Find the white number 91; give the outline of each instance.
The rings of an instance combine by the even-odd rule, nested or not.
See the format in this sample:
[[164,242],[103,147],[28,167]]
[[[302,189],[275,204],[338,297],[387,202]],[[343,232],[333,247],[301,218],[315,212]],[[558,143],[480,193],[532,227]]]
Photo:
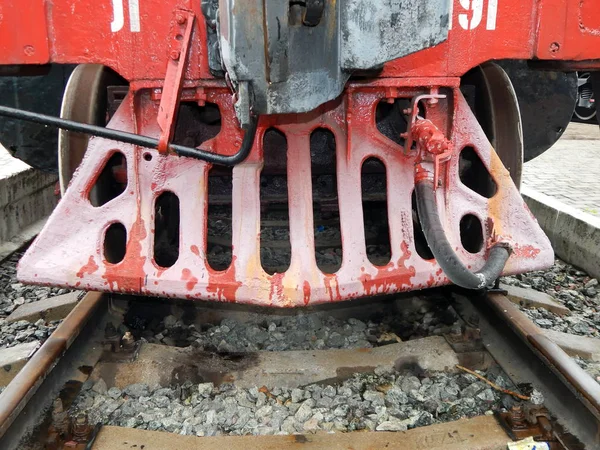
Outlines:
[[[478,27],[482,22],[484,11],[484,3],[487,3],[487,14],[485,26],[487,30],[496,30],[496,20],[498,5],[498,0],[457,0],[464,12],[459,12],[458,17],[458,23],[462,29],[468,30],[472,30]],[[454,0],[451,0],[450,5],[450,20],[449,29],[452,29]]]

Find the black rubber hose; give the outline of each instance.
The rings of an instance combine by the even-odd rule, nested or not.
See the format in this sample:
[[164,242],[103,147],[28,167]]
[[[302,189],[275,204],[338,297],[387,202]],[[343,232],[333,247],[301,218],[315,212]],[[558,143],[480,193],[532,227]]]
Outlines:
[[418,215],[427,243],[436,260],[448,278],[456,285],[469,289],[481,289],[492,284],[500,275],[511,253],[510,245],[504,243],[497,243],[490,249],[488,259],[482,269],[475,273],[469,270],[460,260],[454,251],[445,234],[438,211],[435,196],[435,192],[432,180],[422,180],[417,182],[415,189]]
[[[0,106],[0,116],[9,117],[72,131],[149,148],[158,149],[159,140],[150,137],[88,124],[4,106]],[[250,154],[256,133],[258,121],[258,116],[251,116],[249,127],[245,133],[240,149],[234,155],[226,156],[200,149],[170,143],[168,148],[180,156],[191,157],[219,165],[234,166],[244,161]]]

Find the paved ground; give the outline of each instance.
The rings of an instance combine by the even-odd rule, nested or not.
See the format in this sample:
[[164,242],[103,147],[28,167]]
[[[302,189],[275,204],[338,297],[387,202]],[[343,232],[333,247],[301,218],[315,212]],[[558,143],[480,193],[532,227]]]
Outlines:
[[575,123],[571,123],[561,138],[553,147],[537,158],[525,164],[524,169],[523,184],[542,193],[555,198],[564,203],[590,214],[600,217],[600,129],[598,125]]

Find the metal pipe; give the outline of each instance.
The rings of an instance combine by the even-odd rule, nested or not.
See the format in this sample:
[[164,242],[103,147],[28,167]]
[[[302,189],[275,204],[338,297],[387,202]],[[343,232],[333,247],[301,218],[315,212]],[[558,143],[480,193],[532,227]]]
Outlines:
[[489,255],[484,267],[477,272],[472,272],[461,262],[447,238],[441,221],[437,207],[433,180],[427,178],[416,180],[415,190],[418,216],[428,245],[434,257],[444,272],[453,283],[466,289],[481,289],[492,284],[500,275],[511,253],[511,249],[506,243],[498,242],[490,250]]
[[[159,143],[158,139],[122,131],[78,122],[42,114],[4,106],[0,106],[0,116],[28,121],[69,131],[81,133],[149,148],[158,149]],[[258,121],[258,116],[251,116],[249,125],[246,131],[240,148],[234,155],[226,156],[201,149],[175,144],[168,144],[169,149],[180,156],[196,158],[213,164],[233,166],[243,162],[250,154],[256,133]]]
[[593,414],[600,420],[600,385],[584,370],[559,346],[544,335],[536,325],[532,322],[505,296],[501,294],[488,294],[486,298],[497,314],[537,353],[541,354],[547,365],[566,381],[566,385],[571,387],[575,394],[583,400]]
[[97,292],[89,292],[75,307],[14,378],[0,395],[0,437],[4,436],[7,430],[18,415],[23,409],[29,400],[35,393],[61,356],[71,345],[101,302],[102,294]]

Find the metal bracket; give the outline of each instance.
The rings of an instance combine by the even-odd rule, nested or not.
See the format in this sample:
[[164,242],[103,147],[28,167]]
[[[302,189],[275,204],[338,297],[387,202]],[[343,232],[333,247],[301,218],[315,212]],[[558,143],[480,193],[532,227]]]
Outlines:
[[194,13],[186,10],[178,9],[174,14],[169,35],[170,42],[167,68],[162,91],[157,121],[161,129],[158,148],[159,153],[167,153],[174,134],[181,93],[189,54],[190,43],[195,20]]
[[[425,94],[416,96],[412,99],[411,108],[404,110],[405,114],[410,114],[410,121],[406,133],[404,133],[400,136],[405,138],[404,152],[406,156],[410,153],[412,145],[415,140],[413,134],[413,127],[418,119],[423,119],[418,114],[418,105],[420,101],[427,100],[430,105],[436,104],[439,99],[446,98],[446,95],[433,93],[431,94]],[[433,92],[437,92],[437,90]]]

